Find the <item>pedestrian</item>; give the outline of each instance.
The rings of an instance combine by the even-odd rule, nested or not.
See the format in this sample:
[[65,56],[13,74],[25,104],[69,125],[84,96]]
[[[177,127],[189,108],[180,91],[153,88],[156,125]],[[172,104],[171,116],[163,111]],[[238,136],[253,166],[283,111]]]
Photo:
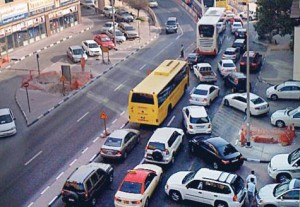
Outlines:
[[181,56],[179,57],[184,58],[184,47],[182,43],[181,46],[181,51],[180,52]]
[[254,178],[252,176],[250,179],[250,182],[247,183],[247,189],[248,193],[247,193],[248,195],[249,207],[252,207],[255,202],[256,188],[256,186],[254,182]]
[[257,177],[255,175],[255,171],[253,170],[252,169],[251,174],[248,175],[246,179],[246,182],[249,183],[251,178],[254,178],[254,183],[256,186],[257,182]]

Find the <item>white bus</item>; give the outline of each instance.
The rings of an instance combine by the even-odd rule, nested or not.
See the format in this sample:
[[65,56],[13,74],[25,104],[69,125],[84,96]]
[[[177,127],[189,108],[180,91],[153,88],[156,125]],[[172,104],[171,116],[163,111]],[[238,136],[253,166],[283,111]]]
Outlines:
[[225,9],[225,8],[210,7],[198,22],[197,24],[196,33],[197,41],[196,39],[197,45],[197,53],[198,53],[202,55],[217,55],[221,46],[222,42],[222,39],[220,33],[218,32],[217,25],[220,20],[224,17]]

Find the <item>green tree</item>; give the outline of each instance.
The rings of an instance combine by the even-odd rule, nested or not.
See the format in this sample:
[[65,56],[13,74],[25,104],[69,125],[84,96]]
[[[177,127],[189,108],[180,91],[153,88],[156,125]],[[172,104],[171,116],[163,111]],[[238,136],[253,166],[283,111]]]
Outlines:
[[149,0],[126,0],[126,4],[127,2],[129,6],[137,10],[137,17],[139,17],[139,12],[142,8],[143,9],[147,8],[149,4],[148,1]]
[[290,18],[290,11],[292,3],[293,0],[257,0],[257,4],[258,22],[254,26],[260,38],[267,38],[271,42],[273,36],[279,33],[282,37],[283,36],[287,34],[291,34],[293,30],[293,21],[295,21]]

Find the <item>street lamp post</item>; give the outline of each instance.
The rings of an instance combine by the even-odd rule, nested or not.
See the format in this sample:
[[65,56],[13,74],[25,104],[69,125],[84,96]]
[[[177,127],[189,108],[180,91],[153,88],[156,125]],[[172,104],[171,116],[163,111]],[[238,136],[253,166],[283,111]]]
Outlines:
[[36,56],[37,60],[37,64],[38,74],[40,77],[40,69],[39,58],[39,54],[37,52]]
[[247,79],[246,83],[247,97],[247,104],[246,117],[247,115],[246,122],[246,126],[247,132],[246,136],[247,140],[246,147],[251,147],[250,132],[250,83],[249,58],[249,22],[249,4],[247,1],[247,38],[246,42],[247,46],[247,53],[246,51],[247,57],[247,64],[246,73]]
[[116,35],[115,20],[115,1],[113,0],[111,1],[112,7],[112,15],[113,27],[114,43],[116,49]]

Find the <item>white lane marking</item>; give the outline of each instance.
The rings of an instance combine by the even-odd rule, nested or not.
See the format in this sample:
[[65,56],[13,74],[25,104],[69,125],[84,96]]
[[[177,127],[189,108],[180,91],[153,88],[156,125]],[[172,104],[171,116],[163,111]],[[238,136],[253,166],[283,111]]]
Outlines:
[[71,166],[78,160],[76,159],[72,161],[69,165],[70,166]]
[[47,186],[41,193],[42,196],[50,187],[51,186]]
[[181,30],[181,34],[176,37],[176,40],[178,40],[183,34],[184,33],[181,26],[179,24],[179,29]]
[[118,120],[116,119],[111,123],[113,124]]
[[222,48],[218,53],[219,55],[222,51]]
[[125,82],[122,82],[119,86],[114,89],[114,91],[117,91],[121,86],[122,88],[123,84],[127,81],[123,81]]
[[40,155],[42,152],[41,150],[40,152],[39,152],[35,155],[29,160],[25,163],[25,167],[27,165]]
[[120,114],[121,117],[125,112],[126,111],[122,111]]
[[160,54],[164,52],[167,48],[173,44],[175,42],[172,42],[165,47],[165,48],[155,55],[152,59],[154,59],[159,56],[160,56]]
[[142,164],[144,161],[144,157],[140,162],[139,164]]
[[96,153],[89,161],[92,162],[95,158],[97,155]]
[[33,206],[34,202],[32,202],[26,207],[30,207]]
[[171,126],[170,125],[173,121],[175,118],[175,114],[168,123],[167,126]]
[[55,196],[48,204],[48,206],[51,206],[55,200],[56,200],[58,196]]
[[100,137],[96,137],[93,141],[94,144],[99,138]]
[[84,154],[88,149],[88,147],[87,147],[80,153]]
[[57,181],[64,173],[65,172],[61,172],[56,178]]
[[141,70],[147,65],[145,64],[140,68],[138,69]]
[[86,112],[83,116],[78,119],[77,122],[80,122],[85,116],[89,114],[89,112]]

